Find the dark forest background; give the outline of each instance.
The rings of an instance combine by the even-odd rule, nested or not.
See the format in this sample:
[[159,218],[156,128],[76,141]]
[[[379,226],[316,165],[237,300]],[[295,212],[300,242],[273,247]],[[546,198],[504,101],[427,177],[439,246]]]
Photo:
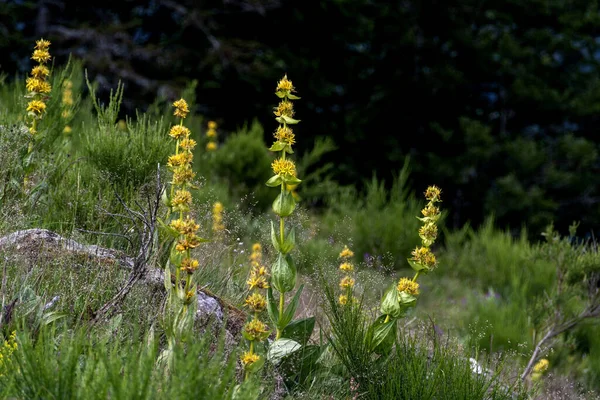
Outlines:
[[278,102],[273,94],[276,82],[286,73],[298,89],[297,115],[302,121],[297,130],[299,152],[312,146],[317,137],[332,137],[338,149],[324,157],[322,163],[334,162],[333,177],[341,184],[361,185],[375,174],[389,183],[409,156],[413,188],[420,191],[433,182],[445,189],[446,208],[453,210],[448,225],[457,227],[468,221],[477,225],[488,215],[495,214],[497,225],[519,231],[524,225],[535,238],[551,220],[562,228],[579,219],[584,234],[600,227],[600,173],[598,127],[600,112],[600,11],[597,1],[537,0],[458,0],[436,1],[314,0],[128,1],[90,0],[0,1],[0,70],[12,76],[26,73],[33,66],[29,57],[34,39],[42,37],[51,40],[56,63],[65,63],[70,55],[83,60],[91,78],[105,94],[121,80],[125,83],[124,113],[146,108],[157,96],[175,100],[190,81],[197,80],[197,111],[220,124],[221,132],[231,131],[256,117],[264,125],[268,136],[273,125],[271,108]]

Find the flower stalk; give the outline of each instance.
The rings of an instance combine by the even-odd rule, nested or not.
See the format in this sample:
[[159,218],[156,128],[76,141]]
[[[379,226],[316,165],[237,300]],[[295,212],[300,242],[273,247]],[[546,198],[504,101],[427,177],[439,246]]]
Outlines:
[[404,316],[408,309],[415,306],[420,292],[417,280],[420,275],[428,273],[438,267],[438,262],[431,248],[437,237],[438,233],[437,222],[441,214],[436,204],[441,202],[441,190],[435,186],[429,186],[424,194],[428,202],[422,211],[423,217],[416,217],[423,223],[418,233],[421,240],[421,246],[416,247],[411,253],[412,257],[406,260],[415,272],[413,278],[402,277],[395,287],[390,288],[383,296],[380,307],[381,316],[377,318],[371,327],[371,333],[369,337],[371,341],[371,347],[375,352],[384,353],[389,351],[393,345],[397,327],[397,321]]
[[260,319],[260,315],[267,307],[267,300],[264,294],[265,290],[269,287],[267,270],[262,261],[262,247],[259,243],[255,243],[252,247],[252,252],[250,256],[250,273],[246,283],[249,290],[249,294],[246,299],[244,304],[252,313],[251,321],[247,322],[242,331],[242,335],[249,341],[249,350],[242,355],[241,361],[245,371],[245,379],[248,379],[250,373],[258,371],[264,364],[264,357],[256,353],[255,344],[261,342],[267,338],[270,333],[267,327]]
[[353,290],[355,283],[354,273],[355,269],[351,261],[354,255],[354,254],[346,245],[340,253],[338,257],[340,260],[339,270],[343,272],[343,276],[340,280],[339,286],[340,286],[342,292],[338,298],[338,302],[342,305],[346,305],[350,301],[354,300],[353,294]]
[[[192,195],[189,190],[194,187],[192,181],[196,175],[192,170],[193,152],[196,142],[190,138],[191,133],[189,129],[184,126],[183,122],[189,112],[188,106],[183,98],[173,103],[175,108],[174,115],[180,119],[179,124],[171,127],[169,134],[175,141],[175,154],[169,157],[167,165],[172,173],[171,189],[168,201],[171,217],[169,225],[170,231],[174,240],[171,250],[170,260],[165,273],[171,275],[169,264],[175,268],[175,297],[179,299],[182,312],[185,313],[188,307],[195,300],[197,286],[192,279],[194,272],[199,268],[199,261],[191,256],[191,251],[203,241],[197,234],[199,226],[191,216],[190,211],[192,203]],[[182,274],[185,282],[183,287],[181,283]]]
[[292,147],[295,143],[295,136],[291,127],[301,121],[294,119],[295,112],[292,101],[300,98],[294,95],[295,89],[291,81],[285,76],[278,83],[275,94],[282,100],[274,110],[275,119],[280,124],[274,133],[275,141],[269,150],[279,155],[271,164],[274,175],[266,182],[267,186],[280,188],[280,192],[273,203],[272,209],[279,218],[279,232],[276,232],[274,225],[271,226],[271,236],[274,248],[277,253],[277,260],[272,268],[271,286],[279,292],[279,300],[278,304],[270,315],[273,322],[276,327],[276,339],[281,338],[283,330],[291,320],[295,311],[296,302],[292,301],[289,311],[285,309],[285,294],[293,290],[296,283],[296,270],[292,259],[289,254],[295,245],[295,233],[292,228],[286,236],[285,225],[285,219],[292,214],[296,206],[296,202],[291,190],[302,181],[297,177],[296,164],[285,156],[293,153]]
[[218,147],[217,136],[217,123],[214,121],[209,121],[207,125],[208,128],[206,134],[208,141],[206,145],[206,150],[209,152],[216,151]]

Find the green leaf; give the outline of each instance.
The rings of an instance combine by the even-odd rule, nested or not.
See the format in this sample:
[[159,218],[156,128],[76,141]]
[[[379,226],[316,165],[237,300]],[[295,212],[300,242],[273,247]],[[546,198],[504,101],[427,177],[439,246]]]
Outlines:
[[272,363],[276,365],[285,357],[289,355],[295,351],[301,348],[301,345],[297,342],[293,340],[289,339],[278,339],[272,343],[267,353],[267,359]]
[[269,286],[269,288],[267,288],[267,308],[268,314],[273,324],[273,325],[278,326],[279,322],[279,315],[277,302],[275,300],[273,296],[272,288]]
[[285,116],[282,116],[275,118],[277,122],[282,123],[282,124],[285,123],[291,125],[299,123],[301,121]]
[[181,265],[181,261],[183,257],[183,254],[177,251],[176,250],[176,242],[174,242],[170,253],[169,261],[173,266],[177,267]]
[[300,298],[304,285],[301,285],[290,302],[289,302],[284,311],[278,327],[282,330],[292,321],[297,309],[299,302]]
[[159,230],[165,235],[171,238],[175,239],[179,237],[180,233],[169,225],[167,224],[159,218],[157,218],[157,221],[159,226]]
[[425,273],[428,273],[430,268],[420,263],[418,263],[409,258],[407,260],[409,264],[413,269],[414,270],[418,272],[421,271]]
[[167,194],[166,188],[163,188],[162,192],[161,193],[161,200],[164,205],[168,207],[170,207],[170,200]]
[[55,321],[56,321],[67,316],[68,314],[63,312],[53,311],[44,314],[41,319],[41,324],[44,325],[48,325]]
[[370,341],[369,346],[371,350],[380,354],[389,347],[391,350],[391,346],[395,342],[397,321],[395,318],[391,317],[388,322],[385,322],[387,315],[383,315],[378,317],[370,327],[367,337]]
[[284,243],[281,244],[279,251],[284,254],[288,254],[295,246],[295,227],[292,227],[292,228],[287,236],[284,240]]
[[164,286],[167,293],[168,293],[172,290],[171,275],[169,264],[171,263],[167,262],[163,272],[164,278]]
[[281,117],[286,123],[291,125],[296,124],[302,121],[294,119],[293,118],[282,115]]
[[279,141],[277,141],[273,143],[273,144],[269,149],[270,151],[277,152],[282,150],[286,147],[286,143]]
[[285,338],[292,339],[300,343],[304,346],[310,338],[314,329],[315,323],[315,316],[311,317],[293,321],[284,328],[282,332],[282,337]]
[[289,175],[285,175],[283,178],[283,180],[286,184],[291,185],[296,185],[302,182],[301,180],[296,177]]
[[290,144],[286,144],[285,148],[285,152],[289,154],[293,154],[295,152],[292,149],[292,148]]
[[271,238],[273,246],[274,247],[276,251],[281,252],[281,245],[279,235],[278,235],[274,225],[273,221],[271,221]]
[[279,175],[273,175],[266,183],[266,185],[270,187],[275,187],[280,186],[283,182],[283,180],[281,176]]
[[381,304],[380,310],[382,314],[386,315],[390,315],[391,317],[398,318],[401,316],[402,310],[398,297],[398,293],[397,288],[393,286],[388,290],[387,290],[382,299]]
[[281,91],[276,91],[275,94],[280,98],[285,98],[287,93],[288,92],[284,91],[280,90]]
[[273,203],[272,207],[274,212],[278,215],[282,217],[286,217],[290,215],[295,209],[296,203],[293,197],[290,192],[286,191],[282,191],[277,197]]
[[291,100],[298,100],[302,98],[300,97],[296,96],[290,93],[288,95],[287,93],[287,98]]
[[296,280],[296,269],[292,260],[288,255],[287,257],[280,253],[279,254],[277,260],[273,265],[271,271],[272,276],[271,280],[273,287],[281,293],[285,293],[293,290]]
[[398,292],[397,298],[400,305],[405,309],[409,307],[415,306],[417,298],[414,296],[408,293],[404,292]]

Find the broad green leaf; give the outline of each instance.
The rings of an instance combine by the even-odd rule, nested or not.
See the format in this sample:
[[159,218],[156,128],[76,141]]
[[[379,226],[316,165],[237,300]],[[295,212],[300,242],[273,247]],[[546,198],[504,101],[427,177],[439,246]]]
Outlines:
[[415,306],[417,298],[414,296],[408,293],[404,292],[398,292],[397,297],[399,304],[405,309],[409,307]]
[[388,290],[387,290],[382,299],[381,304],[380,310],[382,314],[390,316],[396,318],[400,317],[402,311],[398,297],[398,293],[397,288],[393,286]]
[[273,246],[274,247],[276,251],[281,252],[281,245],[279,236],[275,228],[273,221],[271,221],[271,238]]
[[279,175],[275,175],[271,177],[265,184],[270,187],[275,187],[279,186],[284,182],[283,178]]
[[396,319],[392,317],[390,317],[389,321],[385,322],[387,315],[383,315],[378,317],[369,328],[369,333],[367,336],[370,340],[369,346],[373,352],[377,350],[384,342],[392,340],[392,345],[395,340],[395,329],[394,329],[397,324]]
[[300,97],[296,96],[290,93],[288,95],[287,93],[287,98],[291,100],[298,100],[302,98]]
[[281,293],[286,293],[294,289],[296,278],[296,270],[292,260],[289,256],[285,257],[283,254],[279,253],[278,257],[271,269],[272,278],[271,280],[273,287]]
[[272,343],[267,353],[267,359],[272,363],[276,365],[285,357],[297,350],[302,346],[297,342],[293,340],[289,339],[278,339]]
[[295,229],[293,226],[289,233],[285,239],[283,244],[281,244],[280,249],[281,253],[286,254],[290,252],[295,246]]
[[271,151],[275,152],[284,150],[286,146],[286,143],[279,141],[277,141],[273,143],[273,145],[268,149]]
[[267,308],[268,314],[272,322],[275,326],[278,326],[279,322],[279,317],[278,306],[276,301],[273,296],[272,288],[269,285],[269,288],[267,288]]
[[304,346],[310,338],[314,329],[315,323],[315,317],[311,317],[293,321],[286,326],[283,330],[282,335],[283,338],[293,339]]
[[282,191],[277,197],[273,203],[272,207],[274,212],[278,215],[282,217],[286,217],[290,215],[294,211],[296,204],[294,199],[292,195],[287,191]]
[[[297,309],[299,302],[301,294],[303,290],[304,285],[301,285],[297,291],[292,299],[285,308],[282,318],[279,322],[280,323],[279,328],[283,329],[292,321]],[[290,260],[291,262],[291,257]]]
[[164,285],[165,289],[167,293],[171,293],[170,292],[172,288],[171,277],[170,266],[170,262],[167,262],[165,267],[163,271]]
[[282,123],[282,124],[285,123],[291,125],[299,123],[301,121],[285,116],[282,116],[275,118],[277,122]]
[[283,175],[283,180],[286,184],[291,185],[296,185],[302,182],[301,180],[296,177],[289,175],[285,175],[284,177]]
[[418,272],[421,271],[424,273],[430,272],[429,271],[429,267],[426,266],[420,263],[418,263],[409,258],[407,260],[409,264],[413,269],[414,270]]

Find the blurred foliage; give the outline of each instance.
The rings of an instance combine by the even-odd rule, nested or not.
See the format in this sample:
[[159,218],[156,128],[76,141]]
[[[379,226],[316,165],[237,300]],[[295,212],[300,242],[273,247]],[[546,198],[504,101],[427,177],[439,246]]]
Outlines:
[[564,230],[576,215],[585,215],[581,229],[586,232],[600,225],[598,143],[594,140],[600,107],[600,43],[596,38],[600,15],[598,2],[557,0],[480,2],[473,0],[387,2],[366,0],[346,0],[303,2],[301,7],[293,0],[207,2],[151,0],[110,3],[91,0],[83,4],[69,0],[41,2],[25,1],[5,3],[0,8],[0,66],[7,74],[26,73],[30,65],[28,50],[36,37],[45,36],[53,42],[51,53],[64,62],[70,53],[83,59],[104,95],[122,79],[130,94],[123,107],[130,112],[152,102],[156,96],[174,100],[191,79],[198,79],[196,110],[211,119],[224,119],[220,127],[224,133],[256,117],[268,128],[274,81],[285,73],[303,89],[300,114],[308,116],[298,131],[300,153],[311,146],[312,138],[330,136],[341,150],[322,155],[321,166],[333,163],[332,176],[342,184],[367,182],[374,172],[391,186],[392,176],[409,154],[414,163],[413,173],[419,192],[433,182],[444,188],[454,213],[447,223],[456,228],[469,220],[477,226],[492,211],[498,224],[517,234],[524,223],[537,233],[552,219]]

